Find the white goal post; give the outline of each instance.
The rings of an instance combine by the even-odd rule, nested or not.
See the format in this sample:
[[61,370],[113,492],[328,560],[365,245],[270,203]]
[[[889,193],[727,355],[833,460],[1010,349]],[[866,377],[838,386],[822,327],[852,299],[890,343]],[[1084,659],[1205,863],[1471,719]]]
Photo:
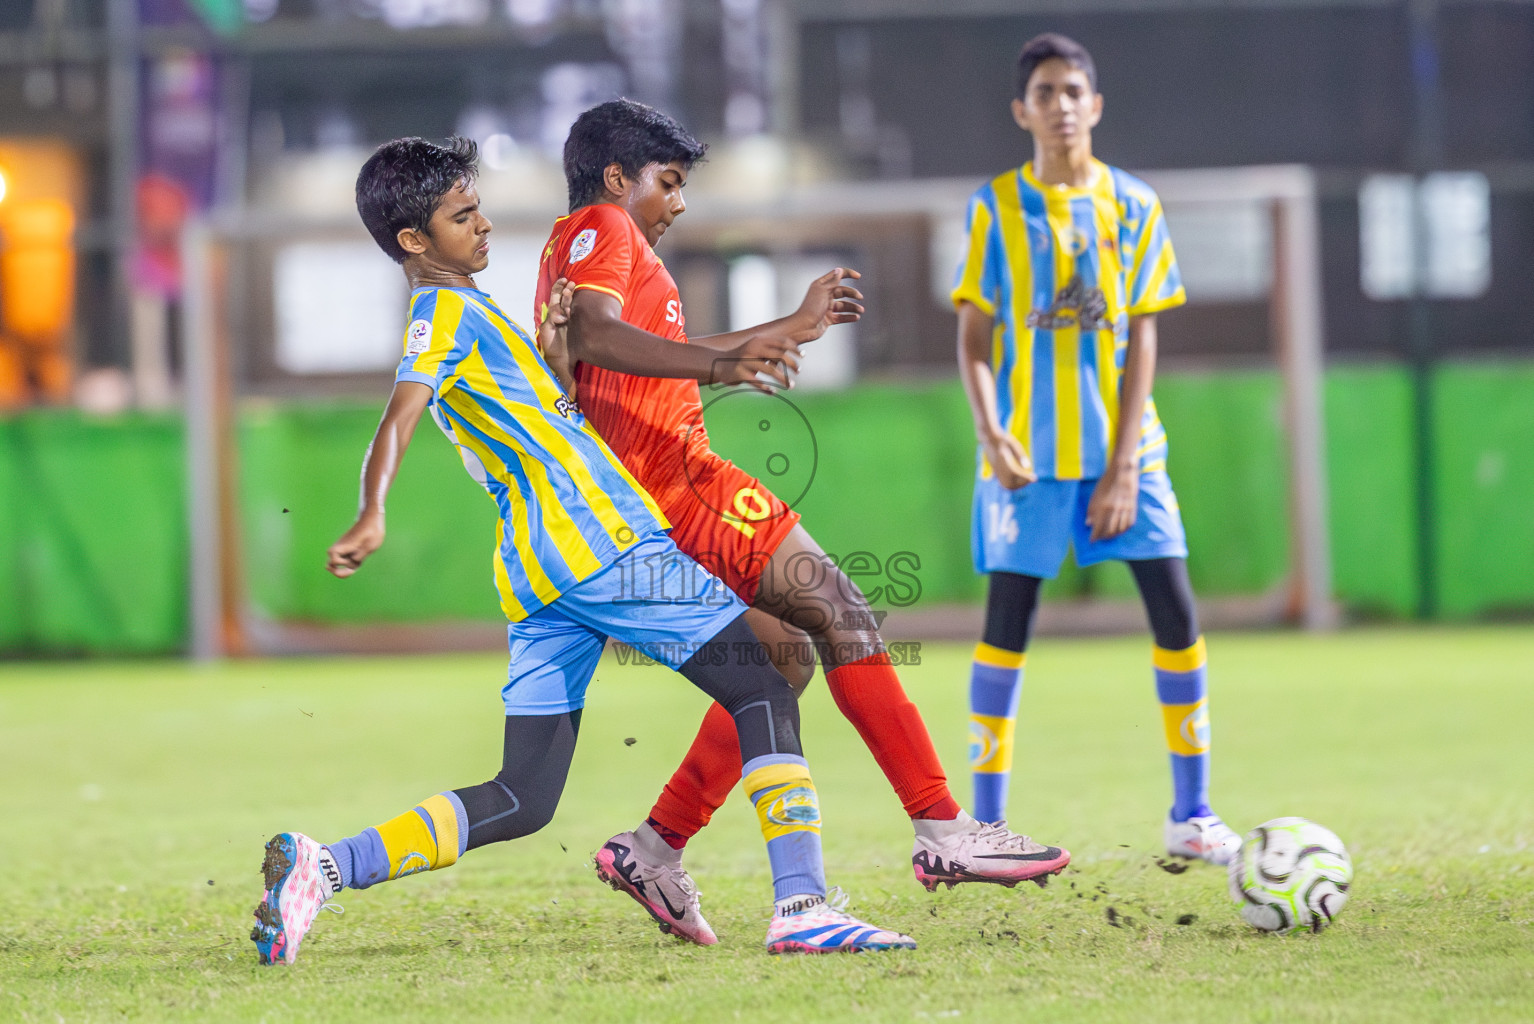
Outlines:
[[1288,455],[1290,510],[1290,561],[1286,616],[1309,630],[1329,629],[1337,626],[1339,615],[1332,591],[1323,402],[1324,329],[1320,239],[1314,172],[1307,166],[1279,165],[1239,168],[1185,170],[1150,173],[1144,176],[1161,197],[1165,208],[1218,204],[1266,207],[1272,221],[1272,252],[1270,296],[1271,330],[1282,375]]

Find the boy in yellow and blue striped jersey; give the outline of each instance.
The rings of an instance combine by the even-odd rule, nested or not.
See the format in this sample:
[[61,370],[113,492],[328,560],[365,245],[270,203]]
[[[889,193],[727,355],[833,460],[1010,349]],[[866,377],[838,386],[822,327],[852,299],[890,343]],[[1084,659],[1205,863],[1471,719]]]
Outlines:
[[1104,106],[1091,56],[1078,43],[1053,33],[1027,42],[1019,57],[1013,118],[1033,139],[1034,160],[993,179],[973,194],[968,211],[968,244],[951,294],[959,313],[959,363],[979,439],[971,548],[978,571],[990,575],[985,632],[975,653],[971,679],[972,766],[977,818],[1002,820],[1012,764],[1015,723],[1028,642],[1042,579],[1054,578],[1071,546],[1082,566],[1109,560],[1127,561],[1141,592],[1155,639],[1152,661],[1171,760],[1174,800],[1164,828],[1168,852],[1224,864],[1233,856],[1241,841],[1208,806],[1209,735],[1204,648],[1186,568],[1187,548],[1178,506],[1167,472],[1167,437],[1150,394],[1155,364],[1156,314],[1186,301],[1159,200],[1147,184],[1094,158],[1090,137]]
[[[571,295],[560,282],[535,344],[471,278],[488,264],[490,222],[479,211],[474,143],[456,139],[449,148],[406,138],[383,145],[364,165],[357,181],[358,211],[381,248],[401,264],[411,285],[410,318],[393,393],[365,460],[360,516],[328,552],[331,573],[350,576],[384,541],[384,502],[417,424],[428,409],[498,513],[492,573],[509,626],[510,672],[501,690],[505,711],[503,768],[487,783],[434,794],[407,811],[356,835],[323,845],[298,832],[281,832],[266,845],[264,888],[252,936],[262,963],[291,963],[319,910],[335,893],[452,865],[469,850],[533,833],[549,823],[564,788],[590,680],[609,636],[675,669],[730,711],[743,755],[743,784],[758,807],[779,903],[766,942],[770,952],[913,948],[913,939],[860,922],[826,903],[818,799],[801,747],[795,694],[760,648],[737,597],[668,539],[668,520],[572,403],[551,365],[561,366]],[[767,373],[786,383],[780,360],[795,347],[783,339],[757,336],[699,372],[730,384]]]

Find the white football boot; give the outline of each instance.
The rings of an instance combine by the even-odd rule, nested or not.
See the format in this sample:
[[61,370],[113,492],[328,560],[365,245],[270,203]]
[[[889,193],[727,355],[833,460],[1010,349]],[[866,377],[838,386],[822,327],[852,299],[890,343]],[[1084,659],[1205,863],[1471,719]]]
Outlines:
[[340,876],[333,860],[318,842],[299,832],[277,834],[266,845],[262,869],[266,891],[254,911],[256,924],[250,935],[262,964],[290,964],[295,961],[300,945],[321,909],[340,887]]
[[775,914],[769,926],[765,944],[769,954],[881,951],[916,948],[916,941],[909,936],[865,923],[845,912],[849,897],[838,888],[833,888],[827,897],[814,897],[805,901],[804,909],[784,908]]
[[1169,816],[1165,824],[1165,843],[1169,855],[1190,859],[1200,859],[1219,866],[1227,866],[1237,857],[1243,841],[1240,835],[1226,825],[1220,817],[1212,814],[1196,816],[1181,822],[1175,821]]
[[914,820],[917,831],[912,860],[915,877],[931,892],[941,884],[954,885],[966,882],[989,882],[1011,887],[1023,881],[1033,881],[1043,888],[1051,875],[1060,873],[1070,861],[1070,853],[1061,848],[1043,845],[1026,836],[1009,831],[1005,822],[988,823],[979,821],[961,811],[959,817],[951,821]]
[[650,914],[662,931],[704,946],[716,944],[717,937],[701,913],[699,891],[688,873],[679,866],[662,863],[647,856],[635,833],[631,831],[614,836],[594,856],[597,876],[616,890],[628,894]]

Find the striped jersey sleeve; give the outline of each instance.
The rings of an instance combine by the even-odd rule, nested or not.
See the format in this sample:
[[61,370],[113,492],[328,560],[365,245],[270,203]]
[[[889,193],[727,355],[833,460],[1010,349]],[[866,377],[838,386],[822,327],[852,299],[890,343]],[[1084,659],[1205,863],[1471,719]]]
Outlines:
[[396,372],[396,381],[412,381],[428,385],[440,393],[472,350],[474,342],[472,332],[461,330],[465,307],[463,299],[453,291],[442,289],[425,289],[412,297],[409,322],[404,339],[404,353]]
[[963,302],[970,302],[989,315],[994,315],[999,301],[1003,268],[995,226],[995,212],[989,199],[991,188],[988,184],[971,197],[968,212],[966,242],[950,296],[956,308]]
[[1123,174],[1128,186],[1121,185],[1121,213],[1125,230],[1126,280],[1129,316],[1147,315],[1184,304],[1186,298],[1160,200],[1146,184]]

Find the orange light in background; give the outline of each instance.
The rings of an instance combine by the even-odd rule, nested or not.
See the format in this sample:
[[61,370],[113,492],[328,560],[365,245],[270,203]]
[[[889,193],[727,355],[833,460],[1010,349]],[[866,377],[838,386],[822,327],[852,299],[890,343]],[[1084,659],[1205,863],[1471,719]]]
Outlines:
[[71,324],[74,303],[75,257],[72,245],[75,217],[72,207],[62,199],[37,199],[10,203],[0,210],[0,236],[4,236],[0,254],[0,295],[4,295],[2,327],[6,334],[32,345],[56,345]]
[[77,153],[69,145],[54,139],[0,138],[0,408],[42,399],[55,402],[68,401],[74,372],[71,354],[75,299],[76,263],[73,238],[77,211],[85,197],[85,175]]

